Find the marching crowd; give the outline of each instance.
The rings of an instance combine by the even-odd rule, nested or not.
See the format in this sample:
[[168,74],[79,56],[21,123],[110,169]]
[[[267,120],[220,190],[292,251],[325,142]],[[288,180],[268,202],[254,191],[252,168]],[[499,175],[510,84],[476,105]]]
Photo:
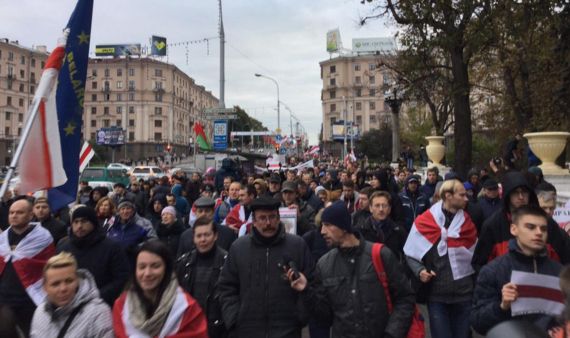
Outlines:
[[[468,338],[475,332],[485,336],[493,327],[512,318],[511,305],[518,299],[521,287],[510,281],[513,270],[559,277],[564,298],[570,297],[570,270],[563,266],[570,263],[570,237],[552,218],[556,201],[556,188],[545,181],[538,167],[524,173],[491,162],[489,172],[472,170],[465,179],[452,171],[442,177],[436,167],[428,169],[425,180],[410,167],[371,166],[367,161],[350,165],[332,158],[300,171],[283,169],[245,176],[227,159],[218,171],[210,167],[203,177],[197,172],[188,177],[181,170],[169,178],[139,180],[132,176],[128,186],[116,182],[113,191],[81,182],[76,205],[52,212],[47,197],[36,198],[7,190],[0,203],[0,337],[300,337],[307,324],[311,337],[424,337],[426,321],[432,338]],[[549,314],[531,313],[516,317],[558,337],[566,337],[566,323],[570,321],[570,311],[561,318]],[[297,213],[294,226],[281,221],[280,209]]]

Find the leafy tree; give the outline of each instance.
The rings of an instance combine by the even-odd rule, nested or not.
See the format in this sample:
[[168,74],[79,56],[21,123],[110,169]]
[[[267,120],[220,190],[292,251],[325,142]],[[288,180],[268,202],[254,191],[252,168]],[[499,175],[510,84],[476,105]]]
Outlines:
[[429,114],[428,109],[418,106],[406,109],[406,115],[402,115],[401,126],[401,137],[403,145],[410,145],[417,153],[417,148],[421,145],[427,143],[425,137],[432,135],[433,124],[433,120],[428,117]]
[[390,162],[392,157],[392,130],[390,125],[382,122],[379,129],[371,129],[362,135],[359,142],[356,147],[357,153],[362,153],[368,157],[370,162]]
[[[498,156],[502,156],[502,148],[498,146],[498,141],[491,141],[485,137],[476,133],[473,137],[473,146],[471,155],[473,159],[473,167],[478,169],[488,167],[490,160]],[[455,169],[454,163],[455,153],[455,147],[452,142],[450,149],[446,154],[447,165]],[[466,178],[466,176],[461,176]]]
[[[229,124],[228,127],[230,132],[233,131],[267,131],[268,129],[258,120],[250,116],[242,109],[238,106],[234,106],[235,110],[236,109],[237,119],[233,120],[229,120]],[[252,141],[250,136],[246,136],[244,139],[244,144],[250,144]]]

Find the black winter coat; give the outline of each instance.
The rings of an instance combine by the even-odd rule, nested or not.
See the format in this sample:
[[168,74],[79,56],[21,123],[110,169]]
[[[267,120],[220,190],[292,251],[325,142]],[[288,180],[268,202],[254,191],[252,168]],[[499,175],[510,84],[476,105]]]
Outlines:
[[191,208],[193,204],[200,196],[200,190],[199,192],[200,186],[200,182],[196,181],[189,180],[185,186],[186,198]]
[[428,198],[418,192],[418,196],[414,204],[411,197],[409,197],[409,192],[406,188],[405,192],[401,193],[399,196],[402,202],[405,214],[405,223],[402,224],[408,233],[410,231],[415,220],[418,216],[422,214],[430,208],[430,203]]
[[251,233],[237,239],[231,247],[219,280],[220,296],[224,319],[227,328],[234,337],[269,337],[273,338],[286,337],[300,338],[302,328],[307,324],[309,316],[297,292],[292,289],[283,269],[279,267],[285,253],[291,255],[298,268],[308,279],[312,280],[314,261],[305,242],[301,237],[285,233],[284,225],[280,224],[276,237],[272,243],[267,245],[263,242],[264,238],[254,229]]
[[386,273],[393,306],[393,313],[389,313],[384,289],[373,264],[372,255],[372,248],[373,244],[362,239],[358,246],[350,248],[335,248],[320,259],[317,265],[314,287],[308,286],[300,295],[316,322],[323,325],[332,325],[333,337],[353,338],[374,337],[378,338],[387,337],[393,337],[402,338],[406,336],[411,325],[414,313],[415,295],[404,273],[404,268],[388,247],[383,247],[381,251],[381,257]]
[[317,212],[322,208],[324,207],[324,205],[321,199],[317,196],[315,194],[311,188],[307,186],[307,191],[305,195],[301,197],[303,201],[304,201],[313,208],[314,211]]
[[170,226],[165,225],[161,221],[156,228],[158,239],[165,243],[168,247],[172,256],[172,257],[176,257],[177,252],[179,247],[180,240],[183,233],[187,230],[183,223],[182,219],[178,219]]
[[374,243],[381,243],[387,246],[397,258],[401,262],[405,263],[405,257],[403,249],[407,239],[408,233],[403,226],[398,225],[389,218],[387,218],[382,237],[379,235],[372,222],[372,216],[358,227],[353,227],[353,230],[359,232],[364,240]]
[[485,220],[489,219],[494,213],[503,208],[503,201],[498,197],[494,199],[491,199],[484,195],[482,195],[478,200],[478,201],[477,205],[481,208]]
[[[489,330],[498,323],[511,319],[511,310],[502,310],[500,306],[502,299],[502,290],[503,286],[511,281],[511,272],[516,271],[535,273],[558,277],[563,267],[561,264],[547,257],[548,255],[546,248],[533,257],[527,256],[522,253],[514,238],[509,241],[509,252],[493,261],[482,268],[479,275],[475,286],[470,317],[471,324],[475,331],[485,336]],[[527,321],[534,322],[542,327],[545,331],[550,328],[548,325],[553,318],[540,314],[524,315],[518,318]]]
[[[227,252],[216,245],[216,250],[212,268],[212,272],[210,276],[206,306],[202,309],[206,316],[208,324],[208,334],[210,338],[219,338],[228,336],[226,330],[223,320],[221,306],[219,302],[219,291],[218,284],[219,276],[227,256]],[[191,292],[193,289],[196,260],[198,255],[197,250],[193,250],[192,252],[183,254],[176,263],[176,274],[178,278],[180,286],[188,293],[193,296]]]
[[[216,244],[225,251],[229,251],[231,244],[237,239],[237,235],[235,231],[226,226],[215,223],[216,229],[218,234],[218,238]],[[184,231],[180,239],[177,253],[176,254],[176,258],[180,257],[184,254],[192,251],[195,249],[195,245],[193,241],[193,233],[192,228]]]
[[329,249],[325,240],[321,233],[321,227],[318,228],[307,233],[302,236],[306,243],[313,257],[315,262],[316,262],[329,251]]
[[92,274],[94,278],[102,299],[112,307],[115,301],[121,294],[130,275],[130,264],[124,251],[120,243],[110,238],[106,237],[106,233],[100,228],[96,228],[92,233],[83,238],[78,238],[70,233],[70,240],[62,244],[57,247],[57,253],[69,252],[76,258],[79,269],[86,269]]
[[[48,230],[52,236],[56,247],[60,240],[68,236],[68,230],[66,225],[62,222],[56,219],[50,215],[47,219],[41,222],[42,227]],[[35,218],[34,216],[35,222],[40,222]]]

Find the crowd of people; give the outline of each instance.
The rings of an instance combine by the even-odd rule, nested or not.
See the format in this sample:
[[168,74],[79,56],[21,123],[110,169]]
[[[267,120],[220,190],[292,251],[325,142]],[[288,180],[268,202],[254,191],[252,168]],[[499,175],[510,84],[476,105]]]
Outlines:
[[[442,176],[436,166],[427,170],[424,178],[409,167],[372,166],[366,161],[349,164],[329,157],[299,171],[285,169],[244,175],[229,159],[217,171],[211,167],[205,174],[177,172],[170,178],[143,180],[131,177],[129,186],[116,182],[113,191],[81,182],[76,204],[53,212],[46,197],[33,198],[8,189],[0,204],[0,337],[300,337],[306,326],[311,337],[423,337],[427,321],[432,338],[469,338],[475,332],[485,336],[494,326],[512,319],[511,306],[520,295],[510,276],[516,271],[559,277],[563,295],[570,298],[570,251],[570,237],[552,218],[556,201],[556,188],[545,180],[537,166],[528,172],[518,172],[491,160],[491,170],[472,170],[465,179],[453,171]],[[516,317],[521,321],[533,324],[543,332],[565,337],[566,323],[570,321],[568,310],[562,317],[537,312]],[[297,213],[295,227],[286,226],[281,219],[281,210]]]

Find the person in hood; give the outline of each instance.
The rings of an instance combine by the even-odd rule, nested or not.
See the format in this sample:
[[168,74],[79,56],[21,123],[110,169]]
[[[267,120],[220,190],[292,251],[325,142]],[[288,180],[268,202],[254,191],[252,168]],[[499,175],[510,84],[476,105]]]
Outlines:
[[176,214],[176,210],[172,207],[169,206],[164,208],[161,212],[161,222],[157,224],[156,231],[157,231],[158,239],[165,243],[168,247],[172,256],[175,257],[179,246],[180,240],[182,234],[186,229],[186,228],[182,220],[177,218]]
[[241,176],[238,171],[233,161],[228,158],[222,160],[222,165],[220,169],[216,171],[214,184],[218,192],[224,191],[224,179],[229,176],[229,177],[233,177],[234,181],[241,181]]
[[474,202],[477,202],[477,197],[479,194],[482,188],[480,181],[480,172],[475,169],[472,170],[468,172],[468,180],[467,182],[472,186],[473,194],[474,198],[475,198]]
[[514,139],[510,140],[507,145],[504,152],[503,157],[505,166],[512,169],[516,169],[515,162],[520,159],[520,154],[518,148],[518,144],[519,142],[522,138],[521,134],[517,132]]
[[405,214],[405,223],[402,224],[407,232],[411,230],[413,223],[417,217],[430,208],[430,203],[428,198],[422,194],[419,193],[419,180],[414,176],[406,178],[404,191],[399,196],[402,202]]
[[405,215],[403,206],[401,200],[398,195],[393,192],[389,184],[387,171],[385,169],[381,169],[373,173],[372,186],[377,191],[387,191],[391,196],[390,206],[391,206],[390,218],[397,224],[401,225],[405,224]]
[[330,168],[326,171],[325,176],[325,182],[323,186],[328,192],[329,190],[329,195],[331,199],[337,199],[341,196],[342,192],[342,183],[338,177],[338,170]]
[[[513,236],[510,230],[511,224],[511,215],[513,211],[524,205],[534,205],[539,206],[538,200],[536,194],[523,174],[518,172],[512,172],[505,174],[503,181],[503,208],[495,213],[488,219],[484,223],[475,251],[472,262],[475,269],[479,270],[489,262],[496,258],[505,254],[509,251],[508,246],[508,242]],[[565,265],[570,263],[570,237],[553,219],[549,218],[547,224],[547,240],[546,247],[550,258]]]
[[89,208],[81,205],[72,210],[72,230],[68,241],[58,246],[56,251],[59,253],[65,252],[73,254],[77,262],[79,268],[89,271],[99,291],[101,298],[111,307],[122,291],[127,281],[129,274],[129,263],[124,250],[119,243],[107,237],[107,233],[99,225],[95,212]]
[[182,217],[186,217],[190,214],[191,208],[187,200],[182,196],[182,192],[183,188],[180,184],[175,184],[172,188],[171,192],[176,198],[176,202],[175,206],[176,210]]
[[298,179],[296,182],[297,184],[298,192],[302,200],[313,208],[317,212],[324,207],[322,202],[319,197],[315,195],[314,191],[309,187],[308,187],[306,182],[302,179]]
[[368,187],[370,187],[370,184],[366,183],[366,172],[364,171],[358,171],[356,174],[356,182],[357,190],[360,191],[365,188]]
[[97,203],[101,198],[106,197],[109,195],[109,190],[107,187],[99,186],[100,187],[96,187],[91,191],[89,200],[88,201],[85,205],[94,209]]
[[463,182],[464,186],[466,190],[467,197],[471,203],[472,202],[475,203],[474,189],[472,185],[468,182]]
[[[47,298],[36,310],[33,317],[30,336],[33,338],[56,337],[109,338],[114,337],[111,309],[101,298],[93,277],[88,270],[79,269],[76,261],[70,253],[62,253],[51,258],[44,267],[43,273],[44,279],[43,287],[47,294]],[[70,319],[70,324],[65,326]],[[62,336],[62,330],[66,330]]]
[[257,196],[261,196],[267,193],[267,185],[264,179],[259,178],[254,180],[253,184],[256,189],[257,193]]
[[499,196],[499,187],[497,182],[493,179],[487,179],[483,186],[483,194],[478,200],[478,205],[481,209],[483,213],[485,220],[489,219],[492,215],[503,207],[503,200]]
[[429,200],[431,199],[435,192],[435,188],[437,184],[437,173],[435,169],[430,167],[427,171],[427,178],[424,185],[423,185],[419,188],[419,192],[425,196]]
[[162,210],[168,206],[166,198],[166,195],[162,194],[157,194],[150,200],[149,205],[150,209],[145,218],[149,220],[156,230],[158,225],[162,220]]

